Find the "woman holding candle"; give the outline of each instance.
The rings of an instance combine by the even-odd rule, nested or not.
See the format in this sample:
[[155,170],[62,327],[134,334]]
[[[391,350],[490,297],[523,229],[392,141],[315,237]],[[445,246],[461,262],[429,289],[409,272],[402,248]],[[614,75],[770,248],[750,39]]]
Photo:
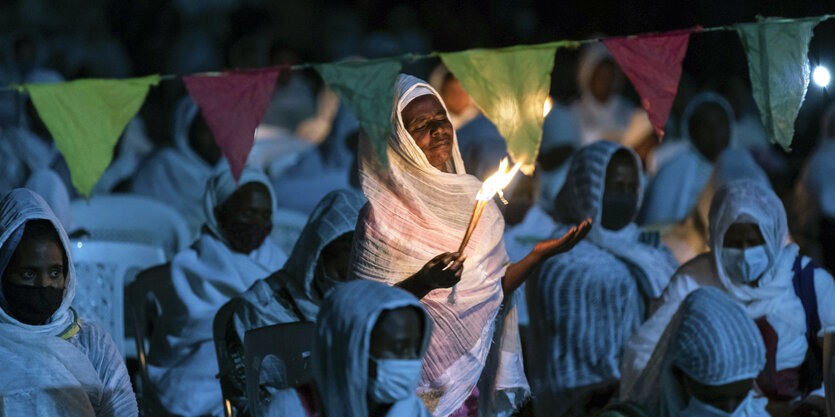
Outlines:
[[[514,311],[509,305],[499,314],[503,298],[513,292],[536,266],[550,255],[567,250],[583,237],[588,226],[576,228],[560,239],[543,242],[528,256],[517,264],[509,265],[503,242],[504,221],[495,203],[487,203],[463,253],[446,252],[458,248],[472,216],[477,194],[482,184],[474,177],[466,174],[446,108],[436,91],[422,80],[401,74],[396,85],[392,121],[393,131],[387,140],[388,167],[379,160],[367,140],[361,140],[360,147],[362,189],[370,201],[361,212],[355,236],[350,275],[400,286],[419,297],[436,325],[424,363],[418,393],[431,413],[439,417],[468,411],[459,409],[471,395],[480,392],[479,405],[481,412],[491,415],[509,414],[529,393],[523,370]],[[457,288],[455,296],[450,297],[453,285]],[[492,344],[496,351],[487,359]],[[481,376],[479,390],[474,390]]]

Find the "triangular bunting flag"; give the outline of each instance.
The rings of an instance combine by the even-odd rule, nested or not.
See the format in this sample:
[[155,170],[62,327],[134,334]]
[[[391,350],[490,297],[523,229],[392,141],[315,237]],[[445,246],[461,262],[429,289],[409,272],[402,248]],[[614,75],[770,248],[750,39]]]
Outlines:
[[682,63],[687,47],[689,39],[689,31],[669,34],[631,38],[625,38],[605,39],[604,43],[629,79],[642,99],[642,106],[647,112],[651,123],[657,135],[663,138],[665,125],[674,101],[682,71]]
[[747,56],[750,77],[754,98],[760,112],[762,122],[769,140],[782,146],[789,152],[794,133],[794,124],[805,95],[810,79],[810,70],[807,58],[808,47],[814,27],[822,20],[818,18],[787,20],[777,18],[766,18],[755,23],[739,24],[735,26]]
[[229,164],[231,172],[235,180],[239,180],[254,142],[255,131],[260,122],[269,103],[281,68],[272,67],[258,70],[225,72],[218,74],[184,76],[183,80],[190,95],[201,110],[201,114],[212,131],[216,142]]
[[441,58],[447,67],[457,78],[464,88],[487,118],[493,122],[506,141],[508,152],[513,160],[523,164],[521,170],[528,175],[533,173],[535,162],[542,136],[542,127],[544,119],[544,104],[550,89],[550,75],[553,69],[556,46],[536,48],[513,48],[493,50],[474,50],[441,54]]
[[81,194],[88,196],[92,189],[111,161],[114,147],[126,125],[131,120],[142,105],[150,87],[160,81],[158,74],[146,77],[118,80],[86,79],[68,82],[47,84],[27,84],[23,87],[29,94],[38,113],[54,139],[57,147],[64,157],[70,170],[73,184]]
[[342,101],[358,120],[362,128],[366,133],[380,160],[383,164],[387,164],[387,139],[391,132],[391,114],[394,101],[394,86],[401,69],[400,61],[390,60],[381,61],[352,61],[328,64],[319,64],[314,67],[323,79],[339,96]]

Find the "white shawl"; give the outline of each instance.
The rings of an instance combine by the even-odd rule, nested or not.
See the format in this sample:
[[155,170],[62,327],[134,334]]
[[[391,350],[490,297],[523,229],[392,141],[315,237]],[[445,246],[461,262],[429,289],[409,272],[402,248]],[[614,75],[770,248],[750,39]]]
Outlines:
[[[360,147],[362,188],[370,203],[360,215],[355,236],[350,273],[353,277],[378,281],[393,285],[402,281],[421,269],[425,263],[441,253],[456,251],[468,225],[481,182],[472,176],[466,175],[455,135],[447,172],[442,172],[430,165],[425,155],[417,146],[403,124],[401,112],[411,100],[422,95],[431,94],[441,98],[428,84],[408,75],[400,75],[395,92],[396,101],[391,116],[393,130],[388,141],[388,167],[383,167],[367,140],[361,140]],[[429,410],[436,416],[450,415],[468,398],[482,373],[493,336],[494,322],[503,299],[501,282],[508,260],[503,241],[504,222],[496,203],[489,202],[467,247],[463,276],[457,287],[454,304],[449,301],[451,289],[437,289],[420,300],[436,324],[435,331],[425,360],[419,392]],[[520,360],[503,366],[501,377],[505,380],[499,386],[513,386],[528,391]],[[485,370],[485,378],[496,378],[498,370]]]

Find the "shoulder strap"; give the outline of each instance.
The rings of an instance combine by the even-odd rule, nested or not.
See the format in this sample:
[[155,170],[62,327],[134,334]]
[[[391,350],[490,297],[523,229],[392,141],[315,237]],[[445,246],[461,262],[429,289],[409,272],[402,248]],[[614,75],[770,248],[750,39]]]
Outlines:
[[820,330],[821,326],[818,310],[814,279],[815,274],[814,271],[818,266],[814,261],[810,260],[806,267],[802,267],[803,256],[799,255],[796,259],[793,268],[794,275],[793,282],[795,293],[801,300],[805,312],[806,320],[806,328],[807,338],[811,342],[817,343],[817,334]]

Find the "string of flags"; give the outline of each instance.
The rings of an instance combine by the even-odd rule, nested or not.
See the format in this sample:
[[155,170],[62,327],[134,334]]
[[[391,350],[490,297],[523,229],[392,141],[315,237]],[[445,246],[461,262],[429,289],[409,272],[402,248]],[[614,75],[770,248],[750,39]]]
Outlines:
[[[698,27],[670,32],[525,45],[491,49],[474,49],[448,53],[408,54],[371,60],[358,60],[194,74],[182,77],[188,92],[200,109],[230,167],[233,176],[238,180],[254,143],[254,133],[269,103],[278,75],[287,70],[314,69],[357,118],[384,164],[386,160],[387,137],[391,131],[391,108],[394,98],[394,86],[403,61],[439,58],[456,77],[481,111],[497,128],[506,141],[513,162],[522,162],[522,172],[532,174],[542,135],[543,107],[549,91],[555,53],[561,48],[575,48],[588,43],[603,42],[637,91],[656,133],[661,137],[676,94],[690,34],[714,31],[736,31],[746,54],[754,98],[769,140],[789,151],[794,131],[794,123],[810,82],[810,71],[807,55],[812,33],[817,24],[835,16],[830,14],[796,19],[758,17],[756,22],[709,28]],[[74,185],[82,195],[88,195],[111,161],[114,148],[124,128],[139,110],[150,88],[162,81],[177,78],[170,75],[151,75],[145,77],[122,79],[84,79],[58,83],[17,85],[9,87],[28,94],[68,164]]]

